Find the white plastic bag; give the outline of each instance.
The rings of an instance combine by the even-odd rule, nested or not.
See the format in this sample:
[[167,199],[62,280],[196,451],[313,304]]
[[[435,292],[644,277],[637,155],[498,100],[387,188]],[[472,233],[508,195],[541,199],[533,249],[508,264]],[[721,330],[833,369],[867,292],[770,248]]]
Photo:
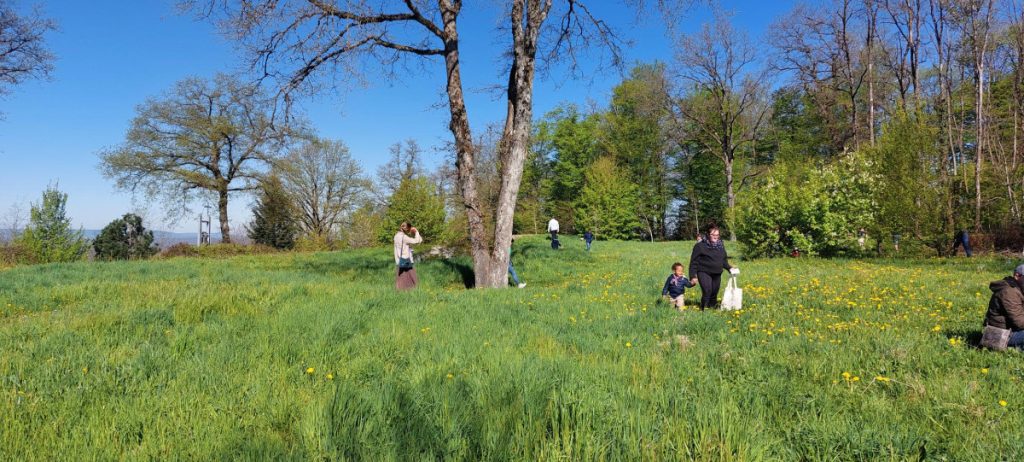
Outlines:
[[738,287],[737,278],[735,275],[731,275],[728,281],[724,292],[721,306],[723,310],[737,310],[742,309],[742,289]]

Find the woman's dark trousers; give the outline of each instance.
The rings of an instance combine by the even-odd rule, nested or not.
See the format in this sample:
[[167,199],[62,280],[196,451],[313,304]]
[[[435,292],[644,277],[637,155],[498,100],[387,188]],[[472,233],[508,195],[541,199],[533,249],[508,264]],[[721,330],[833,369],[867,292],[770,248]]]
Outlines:
[[720,289],[721,279],[721,273],[715,274],[711,274],[700,272],[697,275],[698,282],[701,288],[701,295],[700,308],[703,310],[708,307],[715,307],[717,304],[717,297]]

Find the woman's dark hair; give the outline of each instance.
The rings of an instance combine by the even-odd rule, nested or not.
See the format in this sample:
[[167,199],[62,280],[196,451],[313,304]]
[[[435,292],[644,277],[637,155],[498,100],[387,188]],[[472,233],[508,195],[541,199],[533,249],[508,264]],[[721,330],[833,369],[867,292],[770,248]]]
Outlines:
[[721,231],[718,225],[715,221],[711,221],[706,225],[705,232],[706,235],[710,234],[712,230],[717,230]]

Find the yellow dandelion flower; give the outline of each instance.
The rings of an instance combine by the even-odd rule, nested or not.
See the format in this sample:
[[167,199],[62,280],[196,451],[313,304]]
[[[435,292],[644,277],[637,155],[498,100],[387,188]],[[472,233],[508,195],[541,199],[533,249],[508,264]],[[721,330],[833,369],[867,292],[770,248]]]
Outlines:
[[848,372],[844,372],[841,374],[844,379],[850,379],[852,375]]
[[939,325],[935,325],[931,330],[935,332],[937,332],[941,331],[941,326]]
[[327,379],[329,380],[333,380],[334,377],[332,373],[328,373],[326,376]]
[[626,342],[625,347],[628,348],[632,348],[632,343],[630,342]]
[[454,374],[450,373],[449,372],[446,376],[446,378],[450,380],[454,378]]
[[312,374],[316,371],[315,370],[313,367],[309,367],[306,369],[306,373],[308,374]]
[[999,403],[1000,406],[1002,407],[1006,407],[1008,403],[1004,400],[1000,400]]
[[983,374],[987,374],[989,373],[989,369],[987,368],[981,368],[980,371]]
[[891,380],[890,378],[882,376],[877,376],[873,379],[876,381],[881,382],[890,382]]

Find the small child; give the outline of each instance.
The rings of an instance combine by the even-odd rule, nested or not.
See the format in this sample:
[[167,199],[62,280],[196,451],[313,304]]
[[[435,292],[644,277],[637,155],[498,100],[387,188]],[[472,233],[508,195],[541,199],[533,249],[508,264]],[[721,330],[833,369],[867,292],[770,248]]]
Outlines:
[[681,309],[684,305],[684,296],[685,288],[693,287],[691,281],[683,273],[683,265],[677,262],[672,265],[673,273],[667,278],[662,291],[662,296],[668,298],[674,306]]

